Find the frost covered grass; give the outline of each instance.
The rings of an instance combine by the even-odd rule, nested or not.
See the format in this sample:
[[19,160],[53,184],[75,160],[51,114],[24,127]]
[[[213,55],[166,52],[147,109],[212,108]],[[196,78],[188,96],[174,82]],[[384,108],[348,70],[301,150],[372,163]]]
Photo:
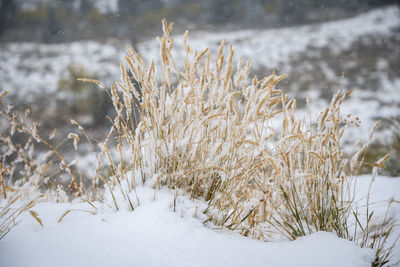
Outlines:
[[[179,206],[178,195],[183,194],[193,200],[203,201],[204,205],[199,212],[204,224],[237,232],[245,236],[267,241],[283,238],[292,240],[320,231],[333,232],[339,237],[354,241],[361,246],[376,249],[376,265],[384,265],[392,249],[384,246],[394,226],[394,222],[385,219],[373,232],[371,225],[373,214],[367,201],[365,213],[354,199],[352,180],[363,163],[373,165],[375,174],[389,156],[372,163],[365,163],[363,156],[368,144],[348,158],[342,149],[342,139],[348,125],[359,126],[359,119],[350,114],[342,114],[341,105],[351,93],[340,90],[325,109],[317,117],[303,118],[296,116],[296,102],[278,88],[278,84],[285,76],[272,75],[264,78],[250,77],[250,62],[240,61],[234,66],[234,50],[222,42],[216,55],[212,55],[208,49],[198,51],[190,47],[185,33],[183,49],[185,53],[183,64],[175,62],[173,51],[172,25],[163,20],[163,35],[160,39],[159,65],[153,61],[147,66],[144,59],[132,48],[128,48],[125,64],[121,64],[122,80],[112,85],[110,91],[98,81],[81,79],[95,83],[109,92],[117,116],[110,118],[112,125],[106,139],[95,146],[79,123],[73,120],[81,134],[70,133],[62,144],[51,145],[52,133],[47,140],[39,136],[36,125],[27,119],[27,114],[20,116],[11,112],[12,106],[0,113],[9,123],[9,135],[1,137],[3,149],[2,162],[8,164],[10,170],[6,180],[2,179],[2,193],[6,186],[35,195],[44,190],[52,200],[66,200],[65,191],[92,205],[92,201],[104,199],[116,210],[127,209],[135,213],[142,206],[138,186],[145,186],[155,189],[154,194],[166,188],[175,193],[173,209]],[[74,160],[65,157],[57,150],[60,145],[68,144],[77,152],[80,138],[86,138],[92,146],[97,163],[95,174],[89,180],[79,171],[79,156]],[[49,148],[49,153],[41,159],[35,159],[34,141]],[[12,175],[20,165],[18,181]],[[15,144],[15,133],[19,138],[24,145]],[[70,213],[68,209],[58,220],[62,220]],[[39,215],[30,213],[37,219]]]
[[37,200],[44,196],[40,195],[34,199],[22,204],[19,201],[22,197],[20,193],[13,189],[9,190],[14,191],[7,196],[6,191],[3,191],[3,196],[7,200],[1,208],[0,215],[0,240],[15,226],[19,223],[19,219],[20,215],[28,211],[31,216],[37,221],[37,223],[43,226],[43,224],[37,212],[31,209],[35,206]]
[[[187,33],[184,38],[184,50],[186,54],[183,69],[179,69],[172,52],[173,40],[170,36],[172,26],[163,21],[164,36],[159,39],[161,64],[158,69],[154,61],[147,67],[143,58],[132,48],[128,48],[127,66],[121,65],[123,80],[112,87],[110,94],[117,114],[113,126],[117,133],[119,161],[115,162],[108,156],[114,181],[109,182],[110,186],[117,185],[130,209],[134,211],[135,179],[126,179],[127,170],[141,177],[142,182],[156,188],[167,187],[172,190],[182,189],[193,199],[202,199],[208,203],[203,213],[207,216],[206,221],[219,227],[237,231],[244,235],[264,240],[276,239],[273,228],[285,237],[292,239],[319,231],[335,232],[339,237],[359,241],[361,245],[376,248],[378,243],[369,239],[370,235],[368,224],[373,214],[368,212],[365,225],[361,225],[360,215],[355,210],[350,182],[364,162],[363,155],[368,143],[348,159],[341,147],[342,138],[348,124],[359,125],[359,118],[341,115],[340,106],[351,91],[344,94],[340,90],[329,105],[314,121],[295,117],[296,102],[285,95],[276,85],[285,77],[273,75],[261,79],[249,77],[250,63],[243,64],[241,59],[235,69],[233,65],[234,51],[231,46],[226,53],[223,41],[214,61],[207,48],[202,51],[192,50],[187,42]],[[375,169],[381,168],[388,155],[372,164]],[[115,208],[122,206],[113,195]],[[104,143],[103,150],[110,155],[109,150]],[[389,234],[389,230],[384,232],[382,238]],[[122,186],[124,180],[129,186]]]

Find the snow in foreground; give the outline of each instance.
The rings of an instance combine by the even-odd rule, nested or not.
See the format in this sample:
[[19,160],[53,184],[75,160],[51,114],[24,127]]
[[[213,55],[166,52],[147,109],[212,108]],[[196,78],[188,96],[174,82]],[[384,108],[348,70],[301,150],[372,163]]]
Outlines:
[[[94,210],[86,203],[40,203],[35,208],[43,220],[45,227],[40,227],[31,216],[25,215],[22,222],[8,233],[0,242],[0,266],[170,266],[369,266],[374,254],[372,250],[359,248],[352,242],[338,238],[334,234],[322,232],[301,238],[291,242],[263,242],[243,237],[235,233],[211,229],[204,226],[200,220],[186,214],[194,210],[198,204],[185,200],[178,202],[176,212],[173,211],[173,194],[158,190],[154,201],[154,191],[147,187],[138,187],[138,194],[141,204],[134,212],[120,211],[116,213],[105,204],[97,203],[98,215],[93,215],[80,211],[70,212],[60,223],[56,222],[67,209]],[[372,201],[399,197],[400,178],[390,178],[378,177],[372,197]],[[368,191],[369,177],[360,177],[358,195]],[[395,217],[400,218],[398,205],[392,212]],[[393,254],[398,254],[399,245]]]

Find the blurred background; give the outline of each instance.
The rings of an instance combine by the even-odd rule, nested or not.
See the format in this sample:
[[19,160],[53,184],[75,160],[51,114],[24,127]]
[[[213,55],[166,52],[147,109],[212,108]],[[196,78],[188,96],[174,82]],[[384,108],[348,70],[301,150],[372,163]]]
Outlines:
[[[375,121],[382,120],[374,142],[366,155],[368,160],[374,161],[391,151],[392,156],[383,172],[388,175],[400,175],[400,13],[398,0],[224,0],[96,0],[0,0],[0,89],[11,91],[7,101],[14,103],[16,110],[23,111],[29,106],[33,118],[41,123],[41,132],[49,133],[55,128],[66,134],[74,129],[69,122],[72,117],[82,124],[94,138],[102,138],[109,126],[106,116],[112,114],[113,109],[106,93],[94,85],[77,81],[81,77],[101,80],[107,87],[120,79],[120,63],[123,59],[126,46],[131,45],[143,55],[148,62],[159,55],[158,42],[155,37],[161,35],[161,21],[163,17],[175,23],[173,33],[177,35],[175,54],[177,61],[183,63],[182,36],[185,30],[190,30],[189,41],[192,47],[199,49],[210,47],[211,52],[217,50],[223,38],[236,50],[236,59],[251,60],[253,73],[259,77],[285,73],[289,75],[280,85],[289,95],[296,98],[300,114],[320,112],[335,92],[342,88],[346,90],[357,89],[345,104],[343,112],[362,119],[361,128],[351,127],[345,141],[350,144],[359,139],[366,140]],[[311,97],[311,106],[305,106],[307,96]]]
[[260,28],[283,27],[330,21],[354,16],[372,9],[396,3],[396,0],[301,0],[295,1],[279,0],[146,0],[7,0],[1,0],[1,41],[23,41],[49,43],[56,43],[83,40],[106,40],[110,38],[129,39],[133,42],[142,41],[159,33],[160,27],[160,19],[164,17],[174,22],[180,30],[196,30],[200,29],[212,31],[221,30],[236,30],[252,28]]

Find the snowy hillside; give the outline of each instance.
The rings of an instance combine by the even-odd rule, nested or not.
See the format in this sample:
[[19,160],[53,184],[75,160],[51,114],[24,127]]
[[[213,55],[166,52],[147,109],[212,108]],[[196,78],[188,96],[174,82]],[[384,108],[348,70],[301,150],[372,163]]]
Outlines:
[[[344,106],[345,111],[361,118],[363,122],[361,128],[362,136],[349,135],[349,139],[366,138],[375,121],[382,118],[389,119],[398,117],[400,113],[400,76],[398,64],[400,53],[397,48],[400,42],[400,10],[396,5],[371,11],[353,18],[321,24],[280,29],[252,30],[219,33],[191,32],[188,39],[191,47],[201,51],[208,46],[212,53],[216,52],[221,41],[225,38],[228,44],[232,44],[236,52],[235,57],[251,60],[253,73],[263,76],[268,75],[275,70],[279,73],[288,73],[289,77],[279,86],[300,100],[299,105],[304,105],[306,95],[311,96],[312,114],[326,104],[329,98],[341,87],[347,90],[356,89],[354,97],[346,102]],[[120,79],[119,63],[125,54],[125,47],[129,42],[114,41],[99,43],[89,41],[49,45],[29,43],[8,43],[0,44],[0,76],[1,88],[10,90],[16,98],[16,102],[33,103],[38,97],[47,98],[43,95],[59,95],[60,79],[68,79],[68,66],[82,67],[86,74],[98,79],[107,85]],[[148,63],[159,54],[159,42],[155,39],[137,45],[137,49],[142,53]],[[175,37],[174,50],[177,63],[183,65],[183,37]],[[381,138],[391,136],[387,131]]]
[[[220,33],[192,32],[188,35],[190,46],[201,51],[207,47],[214,52],[219,48],[220,43],[224,38],[237,51],[236,58],[241,57],[245,60],[250,59],[254,70],[262,68],[271,69],[281,68],[281,72],[290,73],[298,71],[290,68],[289,61],[303,52],[316,53],[318,48],[326,47],[338,55],[342,51],[347,50],[360,38],[372,35],[384,42],[387,37],[395,35],[400,26],[400,10],[394,6],[372,11],[350,19],[314,25],[279,29],[257,30],[250,30]],[[113,41],[106,44],[91,42],[79,42],[51,45],[28,43],[10,43],[0,44],[2,51],[0,58],[0,79],[2,87],[10,89],[12,93],[22,96],[32,92],[54,92],[57,88],[57,82],[63,72],[69,64],[81,65],[90,73],[94,74],[105,83],[119,80],[119,63],[125,52],[123,48],[129,43]],[[138,44],[137,48],[149,63],[156,58],[159,52],[159,43],[156,39]],[[183,38],[180,36],[175,38],[175,55],[178,63],[183,63]],[[387,93],[395,89],[389,80],[383,90]],[[342,73],[331,73],[333,80],[341,77]],[[380,64],[384,69],[386,58]],[[399,76],[395,85],[399,86]],[[24,79],[17,79],[13,77],[24,77]],[[326,70],[329,74],[330,70]]]

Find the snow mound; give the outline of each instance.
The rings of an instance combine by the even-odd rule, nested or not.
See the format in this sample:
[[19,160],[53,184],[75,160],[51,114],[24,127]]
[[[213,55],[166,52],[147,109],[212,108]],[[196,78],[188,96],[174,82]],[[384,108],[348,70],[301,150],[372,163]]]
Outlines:
[[157,191],[156,196],[151,188],[138,187],[137,192],[141,205],[134,212],[120,211],[116,213],[108,206],[98,203],[99,211],[97,215],[90,215],[84,212],[74,211],[65,216],[61,223],[56,222],[67,209],[76,209],[93,210],[88,204],[76,203],[71,204],[41,203],[35,208],[43,220],[45,227],[41,227],[26,214],[23,221],[0,241],[0,266],[6,267],[33,266],[190,266],[369,266],[374,254],[372,250],[357,248],[354,243],[337,237],[331,233],[321,232],[290,242],[264,242],[250,239],[231,232],[204,227],[201,221],[190,216],[184,216],[181,210],[174,212],[172,206],[174,196],[171,192]]

